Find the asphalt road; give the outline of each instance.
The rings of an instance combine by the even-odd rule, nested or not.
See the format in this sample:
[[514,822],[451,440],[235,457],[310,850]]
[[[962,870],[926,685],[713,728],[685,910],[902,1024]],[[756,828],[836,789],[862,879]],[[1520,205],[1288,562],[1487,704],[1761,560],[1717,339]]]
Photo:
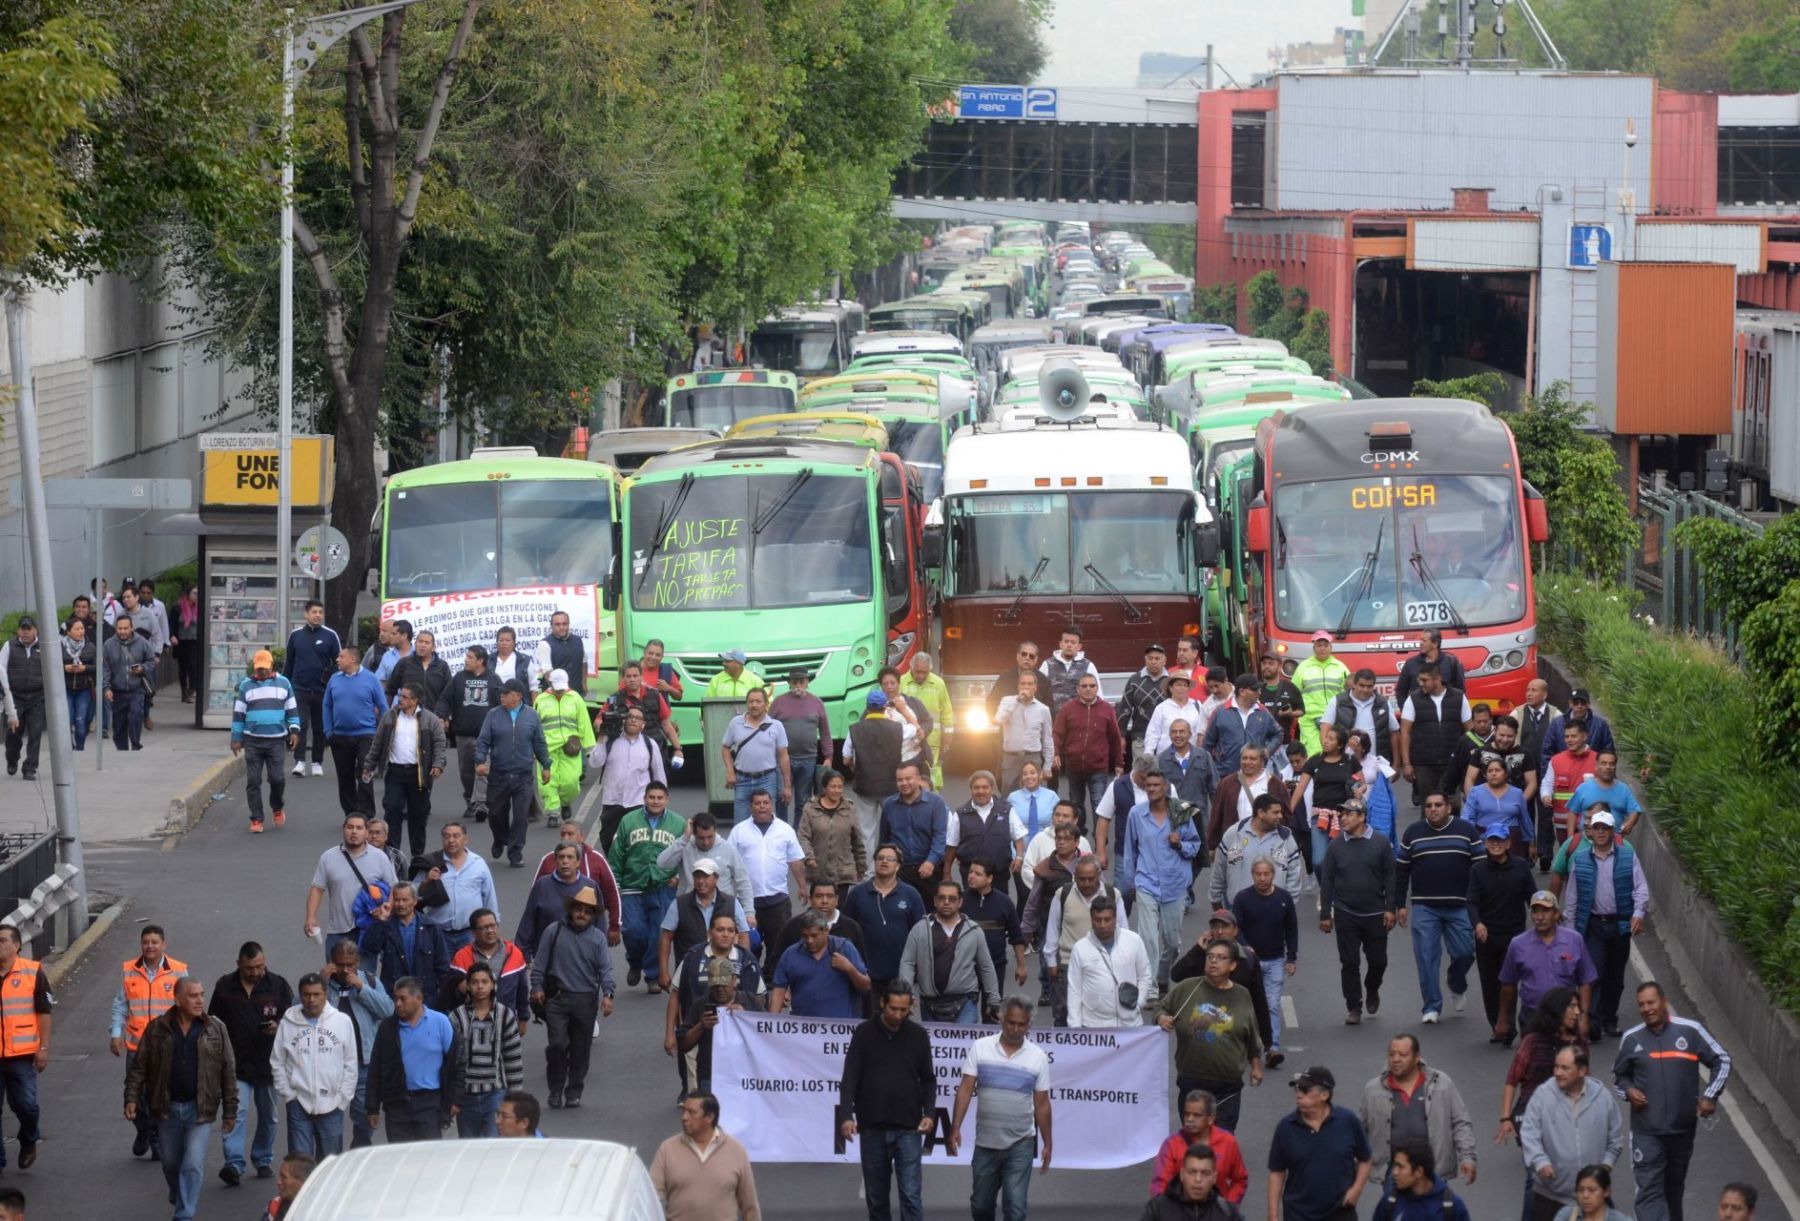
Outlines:
[[[125,895],[132,907],[60,991],[52,1064],[41,1084],[46,1139],[32,1171],[6,1170],[3,1181],[26,1190],[34,1221],[166,1217],[161,1169],[130,1154],[131,1128],[121,1115],[123,1064],[107,1052],[106,1022],[121,963],[136,954],[137,927],[152,920],[168,927],[169,951],[209,983],[232,969],[237,945],[249,938],[264,944],[271,969],[293,981],[321,959],[301,930],[306,889],[318,854],[338,841],[334,780],[289,780],[288,826],[255,838],[247,834],[242,790],[231,792],[183,839],[90,845],[87,858],[96,888]],[[1476,1119],[1481,1159],[1479,1180],[1462,1190],[1477,1219],[1516,1217],[1523,1175],[1517,1150],[1491,1144],[1508,1053],[1489,1044],[1473,979],[1469,1012],[1431,1028],[1417,1025],[1418,989],[1405,932],[1395,931],[1381,1015],[1345,1028],[1332,940],[1305,919],[1314,905],[1310,894],[1303,903],[1301,969],[1288,988],[1298,1022],[1284,1039],[1289,1062],[1260,1089],[1247,1092],[1239,1134],[1252,1175],[1246,1215],[1263,1216],[1267,1139],[1275,1121],[1293,1105],[1284,1084],[1290,1072],[1314,1062],[1331,1066],[1340,1083],[1340,1101],[1354,1107],[1364,1082],[1382,1070],[1386,1041],[1401,1030],[1421,1033],[1426,1060],[1456,1080]],[[613,1139],[635,1146],[645,1159],[676,1127],[673,1103],[677,1084],[673,1063],[660,1051],[663,999],[623,992],[597,1046],[586,1106],[578,1112],[546,1112],[549,1135]],[[1134,1218],[1146,1195],[1148,1161],[1117,1171],[1055,1171],[1033,1181],[1033,1218]],[[763,1164],[756,1167],[764,1214],[773,1219],[861,1216],[855,1167]],[[1690,1181],[1689,1216],[1710,1218],[1718,1190],[1727,1180],[1746,1179],[1764,1191],[1764,1218],[1785,1215],[1734,1124],[1722,1120],[1702,1134]],[[272,1184],[252,1181],[228,1190],[216,1176],[221,1161],[215,1137],[200,1210],[201,1218],[245,1218],[272,1196]],[[927,1214],[935,1219],[967,1215],[968,1171],[933,1167],[926,1172]],[[497,869],[504,930],[511,932],[528,884],[528,870]],[[527,1039],[528,1085],[542,1095],[542,1034],[535,1026]],[[527,858],[534,862],[554,839],[547,828],[533,826]],[[461,806],[447,782],[434,827]],[[1630,1175],[1615,1180],[1618,1207],[1630,1212]],[[675,808],[698,809],[698,789],[677,790]],[[1614,1043],[1596,1049],[1596,1063],[1610,1062]],[[486,830],[476,827],[471,844],[486,847]],[[1365,1193],[1362,1216],[1370,1216],[1376,1196]],[[1188,920],[1190,937],[1201,928],[1198,910]]]

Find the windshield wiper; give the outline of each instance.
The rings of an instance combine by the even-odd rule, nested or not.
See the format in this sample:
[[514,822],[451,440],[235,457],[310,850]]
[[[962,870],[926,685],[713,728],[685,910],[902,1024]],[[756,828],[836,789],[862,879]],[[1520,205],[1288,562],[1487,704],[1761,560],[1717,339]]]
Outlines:
[[1277,516],[1275,523],[1279,547],[1276,560],[1277,568],[1285,567],[1288,549],[1288,540],[1283,521]]
[[654,559],[663,547],[663,541],[695,484],[695,475],[689,472],[683,474],[675,492],[658,518],[651,544],[645,555],[643,567],[633,588],[639,592],[651,572]]
[[1083,565],[1083,570],[1103,591],[1113,598],[1126,610],[1129,622],[1141,623],[1147,620],[1148,616],[1098,570],[1091,561]]
[[800,490],[814,475],[813,468],[807,467],[798,472],[771,503],[767,509],[758,514],[753,514],[751,533],[753,538],[769,525],[780,513]]
[[1344,638],[1350,630],[1356,612],[1367,598],[1372,589],[1377,565],[1388,522],[1384,516],[1379,523],[1377,537],[1371,550],[1367,554],[1354,591],[1335,630],[1335,635],[1340,639]]
[[1032,587],[1050,564],[1049,556],[1040,556],[1038,561],[1031,574],[1025,581],[1009,608],[1001,617],[1001,621],[1009,623],[1018,622],[1020,606]]
[[1445,593],[1423,556],[1416,522],[1412,526],[1414,548],[1409,557],[1409,562],[1426,588],[1438,599],[1447,611],[1454,629],[1465,636],[1469,633],[1469,625]]

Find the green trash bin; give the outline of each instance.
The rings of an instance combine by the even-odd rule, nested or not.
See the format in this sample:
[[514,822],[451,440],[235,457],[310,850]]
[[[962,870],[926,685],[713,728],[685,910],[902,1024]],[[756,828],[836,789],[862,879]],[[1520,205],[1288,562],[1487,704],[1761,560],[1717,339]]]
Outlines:
[[702,701],[701,711],[702,749],[707,800],[715,815],[729,819],[734,806],[735,791],[726,782],[718,747],[724,739],[732,719],[744,712],[743,698],[707,698]]

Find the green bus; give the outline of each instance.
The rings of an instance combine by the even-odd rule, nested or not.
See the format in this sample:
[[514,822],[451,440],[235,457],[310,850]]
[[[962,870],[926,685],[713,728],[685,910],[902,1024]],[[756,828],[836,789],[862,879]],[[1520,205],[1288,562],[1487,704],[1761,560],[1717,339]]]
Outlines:
[[[829,709],[834,736],[842,736],[885,663],[904,665],[924,640],[928,613],[919,540],[924,510],[917,483],[895,456],[847,442],[798,437],[760,437],[702,443],[650,459],[626,487],[623,500],[621,631],[628,656],[640,655],[648,640],[660,639],[684,686],[673,710],[684,744],[700,741],[702,703],[707,684],[722,670],[721,651],[738,647],[749,653],[749,667],[775,687],[796,667],[812,674],[811,690]],[[719,766],[710,749],[703,754],[708,770]]]
[[528,656],[548,634],[552,613],[568,613],[573,634],[583,639],[588,669],[584,684],[590,702],[597,702],[617,667],[615,575],[621,480],[614,468],[603,463],[541,456],[529,448],[478,448],[469,459],[421,467],[388,478],[375,531],[379,544],[376,587],[383,618],[399,618],[435,633],[437,650],[453,670],[461,667],[465,650],[475,643],[493,650],[495,631],[504,626],[514,628],[519,650]]
[[679,375],[667,380],[661,424],[665,427],[713,429],[722,432],[743,419],[796,409],[799,384],[797,376],[788,370],[731,368],[707,370]]

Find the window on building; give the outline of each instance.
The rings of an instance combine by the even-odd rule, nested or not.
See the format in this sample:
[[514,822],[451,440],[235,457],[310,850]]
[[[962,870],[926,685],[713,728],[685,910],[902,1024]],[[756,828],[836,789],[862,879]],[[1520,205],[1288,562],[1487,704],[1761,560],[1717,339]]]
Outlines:
[[1719,174],[1718,183],[1719,203],[1724,206],[1739,205],[1784,205],[1800,202],[1800,127],[1721,127],[1718,139]]
[[1231,200],[1232,208],[1260,209],[1265,206],[1266,149],[1268,112],[1238,112],[1232,119]]

